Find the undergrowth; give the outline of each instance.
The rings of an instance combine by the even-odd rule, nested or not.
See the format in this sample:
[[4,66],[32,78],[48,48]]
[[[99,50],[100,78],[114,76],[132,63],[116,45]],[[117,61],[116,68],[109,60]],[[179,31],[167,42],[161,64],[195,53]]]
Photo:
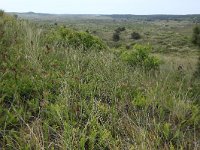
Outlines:
[[[129,60],[133,63],[137,63],[136,67],[130,65],[120,57],[105,47],[101,40],[86,33],[82,33],[61,27],[52,31],[46,31],[45,29],[36,27],[35,25],[26,21],[17,20],[7,15],[0,16],[0,77],[0,149],[199,149],[200,140],[200,112],[199,105],[195,103],[197,97],[191,94],[191,79],[184,73],[177,70],[165,71],[160,65],[155,57],[149,56],[149,53],[144,53],[144,46],[134,47],[139,50]],[[159,71],[152,72],[148,72],[149,68],[160,67]],[[147,70],[142,67],[149,59],[152,61],[147,64]],[[144,54],[145,59],[142,58]]]

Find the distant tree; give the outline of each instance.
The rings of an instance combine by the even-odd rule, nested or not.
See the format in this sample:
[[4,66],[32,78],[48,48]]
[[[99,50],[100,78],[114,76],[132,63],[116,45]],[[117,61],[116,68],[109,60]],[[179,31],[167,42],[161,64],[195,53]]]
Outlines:
[[196,71],[195,70],[194,77],[196,78],[200,78],[200,56],[199,58]]
[[119,28],[115,29],[115,32],[119,33],[125,31],[127,29],[124,27],[117,27]]
[[148,45],[149,46],[145,46],[136,44],[137,45],[134,45],[132,50],[126,50],[122,52],[120,58],[128,64],[133,67],[139,67],[143,68],[147,71],[154,70],[158,70],[161,63],[159,59],[154,56],[151,56],[150,53],[152,49],[152,47]]
[[17,19],[18,19],[18,15],[16,14],[14,14],[14,18]]
[[90,33],[90,31],[88,29],[84,32]]
[[200,47],[200,27],[199,26],[196,26],[196,28],[195,26],[193,30],[192,43]]
[[[199,26],[196,26],[196,28],[195,26],[193,30],[192,43],[200,47],[200,27]],[[199,58],[196,71],[195,70],[194,77],[196,78],[200,78],[200,55]]]
[[95,30],[91,33],[96,34],[98,32]]
[[128,50],[131,49],[131,45],[126,45],[126,49]]
[[117,42],[118,41],[120,40],[120,34],[118,32],[114,32],[113,35],[113,41]]
[[1,18],[4,14],[4,10],[1,10],[0,8],[0,16]]
[[131,39],[133,39],[137,40],[141,38],[140,34],[136,32],[132,32],[131,35]]
[[117,42],[118,41],[120,40],[120,34],[121,32],[126,30],[126,28],[124,27],[117,27],[119,28],[115,29],[115,32],[113,34],[113,41]]

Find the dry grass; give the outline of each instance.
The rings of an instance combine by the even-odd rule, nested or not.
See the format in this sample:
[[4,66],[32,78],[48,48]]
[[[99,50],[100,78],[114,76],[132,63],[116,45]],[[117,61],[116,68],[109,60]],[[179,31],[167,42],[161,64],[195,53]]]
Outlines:
[[[200,126],[200,116],[199,105],[193,103],[196,97],[192,95],[192,76],[196,63],[196,56],[186,57],[171,55],[156,54],[163,62],[158,72],[147,72],[139,67],[135,68],[129,66],[123,62],[111,51],[90,51],[84,52],[79,49],[63,48],[59,48],[53,47],[49,53],[46,53],[45,43],[41,43],[45,29],[37,28],[33,25],[22,21],[10,20],[14,23],[7,22],[2,29],[7,35],[0,39],[6,45],[1,45],[0,56],[4,58],[5,52],[9,57],[7,60],[1,59],[0,66],[3,71],[0,74],[0,149],[117,149],[167,149],[200,149],[200,136],[199,132]],[[18,35],[16,39],[18,44],[9,39],[14,38],[12,32],[16,30]],[[183,65],[183,70],[178,70],[179,65]]]

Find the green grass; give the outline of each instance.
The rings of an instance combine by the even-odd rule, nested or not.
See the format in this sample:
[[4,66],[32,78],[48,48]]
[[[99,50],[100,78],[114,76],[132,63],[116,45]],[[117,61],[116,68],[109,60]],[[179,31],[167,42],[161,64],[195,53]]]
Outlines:
[[[98,51],[94,50],[82,51],[81,47],[76,48],[71,46],[58,47],[48,42],[50,48],[46,48],[45,37],[51,31],[48,29],[40,28],[31,23],[24,21],[16,20],[6,15],[0,18],[0,31],[3,31],[3,36],[0,37],[0,70],[0,148],[5,149],[199,149],[200,140],[200,113],[199,104],[197,103],[200,93],[193,85],[192,75],[195,69],[196,62],[195,58],[189,63],[184,59],[178,60],[171,57],[157,55],[163,62],[159,70],[151,72],[146,72],[141,66],[133,67],[122,61],[116,54],[116,50],[107,49]],[[181,71],[177,69],[179,62],[185,66],[190,65],[194,68],[186,67]],[[200,81],[196,79],[196,84]],[[69,44],[66,40],[64,43]]]

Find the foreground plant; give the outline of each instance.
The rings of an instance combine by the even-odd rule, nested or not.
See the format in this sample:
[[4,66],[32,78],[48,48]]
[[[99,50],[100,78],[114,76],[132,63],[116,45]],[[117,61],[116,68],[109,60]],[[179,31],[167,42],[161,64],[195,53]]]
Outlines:
[[[195,96],[189,95],[190,82],[191,78],[174,70],[169,71],[162,68],[155,58],[151,56],[149,52],[150,48],[142,45],[136,45],[132,51],[123,52],[120,58],[108,50],[93,49],[82,41],[86,40],[89,43],[100,45],[103,43],[94,42],[96,38],[84,33],[74,32],[61,28],[61,32],[57,28],[52,36],[52,31],[42,28],[38,28],[31,23],[17,21],[12,19],[3,23],[1,28],[4,33],[0,40],[1,44],[0,55],[0,126],[0,147],[3,149],[199,149],[199,142],[200,116],[199,105],[194,103]],[[61,44],[69,44],[69,35],[76,41],[83,42],[78,46],[71,41],[72,46],[57,46],[53,41],[64,42]],[[148,71],[159,67],[161,72],[156,72],[153,75]],[[45,32],[51,36],[44,38],[43,33]],[[49,42],[49,50],[46,46],[45,39]],[[84,44],[88,49],[81,49]]]

